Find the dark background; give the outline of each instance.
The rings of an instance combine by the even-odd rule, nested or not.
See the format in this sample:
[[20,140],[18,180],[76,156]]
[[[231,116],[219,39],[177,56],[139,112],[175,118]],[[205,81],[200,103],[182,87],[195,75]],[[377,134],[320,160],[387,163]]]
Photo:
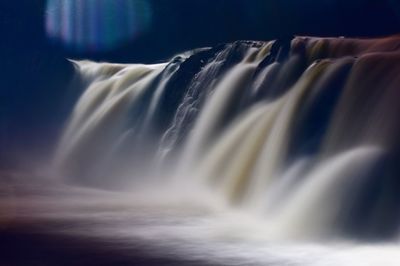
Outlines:
[[129,43],[105,53],[86,54],[66,49],[61,46],[50,43],[46,36],[44,26],[44,17],[46,5],[46,0],[1,0],[0,8],[1,42],[1,50],[18,52],[24,55],[31,55],[41,52],[45,54],[53,53],[68,57],[125,62],[148,62],[157,61],[170,56],[179,51],[242,39],[248,39],[267,40],[292,35],[347,36],[377,36],[398,33],[400,25],[400,2],[396,0],[125,0],[129,1],[146,1],[150,3],[152,16],[152,22],[148,32]]
[[0,76],[0,167],[12,167],[16,158],[30,150],[37,151],[48,144],[49,139],[53,139],[63,122],[73,97],[67,89],[73,73],[71,66],[64,58],[86,58],[94,60],[121,62],[157,62],[170,57],[175,53],[190,49],[243,39],[267,40],[295,35],[344,36],[367,37],[394,34],[400,32],[400,1],[396,0],[149,0],[152,14],[152,19],[148,31],[128,43],[124,43],[112,50],[93,52],[80,52],[49,40],[46,36],[44,25],[46,4],[46,0],[0,0]]

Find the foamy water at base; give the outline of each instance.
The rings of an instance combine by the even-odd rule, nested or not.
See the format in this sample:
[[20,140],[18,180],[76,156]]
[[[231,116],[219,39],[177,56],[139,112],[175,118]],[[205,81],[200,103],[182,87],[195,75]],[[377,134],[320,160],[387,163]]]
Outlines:
[[2,227],[15,223],[40,224],[50,235],[105,240],[111,248],[134,252],[138,247],[155,256],[178,257],[202,262],[206,265],[306,265],[381,266],[399,265],[400,255],[398,243],[357,244],[343,241],[294,241],[278,240],[268,228],[268,222],[248,213],[233,211],[210,197],[200,200],[196,195],[172,197],[161,191],[137,193],[117,193],[58,184],[45,185],[41,182],[21,185],[14,182],[2,193],[1,209],[6,211],[0,215]]

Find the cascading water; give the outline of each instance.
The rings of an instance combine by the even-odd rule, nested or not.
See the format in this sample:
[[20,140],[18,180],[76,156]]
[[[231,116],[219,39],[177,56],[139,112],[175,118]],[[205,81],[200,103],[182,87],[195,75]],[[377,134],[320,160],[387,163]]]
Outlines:
[[85,61],[73,62],[85,88],[70,117],[56,153],[55,169],[68,180],[89,186],[108,188],[134,187],[134,191],[147,190],[161,191],[165,194],[181,194],[182,198],[195,193],[208,202],[213,196],[227,208],[261,220],[256,226],[267,239],[292,240],[397,240],[400,227],[400,186],[398,161],[399,135],[400,59],[400,37],[368,40],[337,38],[319,38],[297,37],[290,40],[263,42],[243,41],[196,50],[176,56],[168,62],[154,65],[96,63]]

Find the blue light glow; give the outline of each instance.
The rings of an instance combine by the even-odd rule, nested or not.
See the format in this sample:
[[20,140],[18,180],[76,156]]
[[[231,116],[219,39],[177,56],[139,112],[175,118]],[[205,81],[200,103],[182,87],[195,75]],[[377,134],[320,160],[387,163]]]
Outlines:
[[151,7],[147,0],[48,0],[47,4],[46,21],[46,31],[49,38],[53,40],[61,42],[70,49],[86,52],[94,52],[111,50],[128,42],[133,40],[141,34],[147,31],[150,25],[152,16]]

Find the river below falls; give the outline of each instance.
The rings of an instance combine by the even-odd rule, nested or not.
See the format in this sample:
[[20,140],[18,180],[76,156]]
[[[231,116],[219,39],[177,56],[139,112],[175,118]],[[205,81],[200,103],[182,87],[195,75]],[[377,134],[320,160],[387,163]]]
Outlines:
[[[56,245],[52,239],[57,239],[58,250],[70,249],[71,239],[75,241],[73,245],[83,249],[100,250],[91,254],[91,259],[79,264],[80,255],[72,262],[58,265],[105,265],[101,263],[101,253],[108,258],[124,256],[124,263],[111,263],[107,265],[266,265],[357,266],[375,265],[380,266],[400,265],[400,248],[397,243],[358,244],[343,241],[317,242],[308,242],[271,239],[262,220],[251,215],[216,204],[208,199],[173,197],[167,197],[165,191],[144,191],[140,193],[104,191],[61,184],[44,179],[33,178],[28,182],[17,174],[9,174],[3,175],[0,194],[0,232],[3,236],[2,249],[7,248],[9,255],[1,259],[0,265],[54,265],[50,255],[36,257],[36,263],[30,260],[29,250],[38,250],[36,244],[27,245],[29,238],[46,235],[47,241],[40,244],[46,246]],[[18,254],[18,261],[9,254]],[[41,252],[48,253],[44,247],[40,247]],[[67,259],[69,253],[64,253]],[[150,260],[143,260],[143,256]],[[156,260],[151,258],[163,258]],[[11,264],[17,261],[21,263]]]

